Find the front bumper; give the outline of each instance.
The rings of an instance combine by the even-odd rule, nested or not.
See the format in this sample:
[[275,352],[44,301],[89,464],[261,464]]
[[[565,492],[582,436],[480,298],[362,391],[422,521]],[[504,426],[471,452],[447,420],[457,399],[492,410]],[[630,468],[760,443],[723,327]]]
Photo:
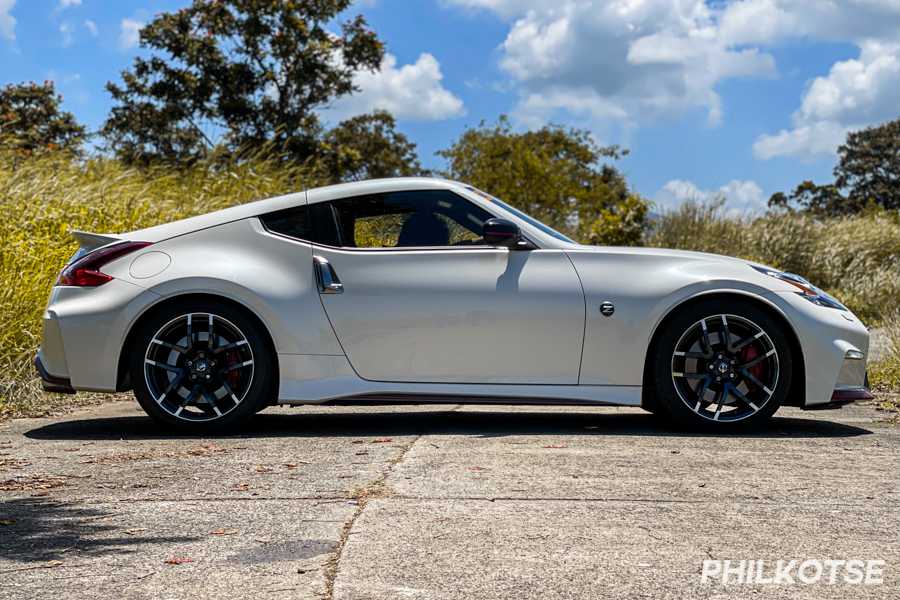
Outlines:
[[45,391],[57,393],[75,394],[76,390],[72,387],[70,379],[62,377],[57,377],[50,374],[44,366],[39,353],[34,359],[34,365],[37,372],[42,381],[42,386]]
[[852,401],[869,398],[866,379],[866,362],[869,346],[869,334],[867,329],[851,312],[818,306],[792,292],[779,293],[775,291],[768,296],[782,311],[796,333],[803,357],[805,396],[790,403],[809,410],[835,408]]

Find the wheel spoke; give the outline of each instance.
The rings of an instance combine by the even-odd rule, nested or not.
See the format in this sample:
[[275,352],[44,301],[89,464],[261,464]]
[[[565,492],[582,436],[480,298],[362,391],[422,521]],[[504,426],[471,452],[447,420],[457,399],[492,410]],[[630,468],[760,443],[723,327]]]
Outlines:
[[230,395],[232,399],[235,403],[235,405],[239,404],[241,401],[230,387],[227,382],[223,380],[222,385],[228,395]]
[[172,372],[179,373],[179,374],[183,372],[183,369],[176,366],[161,362],[149,359],[145,359],[145,363],[155,367],[167,370]]
[[222,369],[222,373],[226,373],[231,371],[253,365],[253,361],[252,359],[240,363],[236,363],[232,365],[226,367]]
[[732,395],[733,395],[739,400],[744,403],[748,406],[755,412],[760,409],[744,394],[733,385],[729,385],[728,388]]
[[698,352],[687,352],[678,351],[674,352],[675,357],[676,356],[692,359],[706,359],[710,357],[710,353]]
[[194,398],[196,394],[196,387],[189,392],[188,396],[184,398],[174,413],[174,416],[179,416],[180,414],[189,404]]
[[193,342],[192,319],[192,315],[188,313],[186,322],[188,350],[193,349]]
[[676,372],[672,372],[673,377],[679,377],[689,379],[703,379],[708,377],[708,375],[704,373],[692,373]]
[[714,402],[717,402],[717,406],[716,410],[714,414],[714,420],[718,421],[727,396],[728,390],[727,385],[723,390],[719,392]]
[[209,314],[208,327],[208,347],[211,351],[215,348],[214,335],[214,318],[212,314]]
[[223,416],[221,411],[216,404],[214,396],[205,391],[201,391],[204,398],[209,404],[218,417]]
[[702,331],[702,338],[703,344],[707,350],[709,354],[713,354],[713,349],[709,337],[709,332],[706,324],[706,320],[704,318],[700,323]]
[[742,349],[750,344],[756,340],[764,336],[766,334],[762,331],[759,331],[758,333],[739,342],[731,348],[731,352],[736,352]]
[[745,369],[741,369],[740,372],[744,377],[744,378],[748,380],[771,396],[773,390],[769,389],[766,385],[753,375],[749,370]]
[[746,363],[739,365],[737,369],[745,370],[760,363],[776,353],[774,348],[764,354],[760,355]]
[[727,351],[732,352],[731,336],[728,324],[726,315],[722,314],[721,317],[722,328]]
[[163,392],[157,399],[157,402],[160,403],[174,390],[179,386],[184,377],[184,373],[183,371],[172,379],[170,383]]
[[213,351],[214,354],[218,354],[243,346],[249,343],[245,340],[240,340],[240,341],[232,343],[217,347]]
[[183,354],[188,351],[188,348],[160,340],[154,338],[151,342],[158,345],[168,348],[177,352]]
[[709,376],[705,376],[703,380],[697,391],[697,401],[695,406],[693,410],[698,413],[704,400],[704,396],[710,385],[713,379]]

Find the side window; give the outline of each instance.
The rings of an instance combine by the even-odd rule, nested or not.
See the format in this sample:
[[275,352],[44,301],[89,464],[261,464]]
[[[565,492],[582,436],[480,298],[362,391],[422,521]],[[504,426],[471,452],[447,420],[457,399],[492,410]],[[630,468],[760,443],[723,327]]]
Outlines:
[[332,207],[340,234],[341,245],[345,247],[368,248],[422,247],[438,247],[476,245],[482,244],[481,234],[483,223],[492,216],[484,210],[461,197],[447,190],[426,190],[422,191],[406,191],[347,198],[324,204]]
[[259,216],[266,229],[272,232],[302,240],[309,241],[311,236],[307,207],[305,205]]
[[333,246],[340,246],[337,223],[333,208],[330,204],[319,203],[308,207],[304,205],[267,214],[260,217],[266,229],[274,233],[309,242]]

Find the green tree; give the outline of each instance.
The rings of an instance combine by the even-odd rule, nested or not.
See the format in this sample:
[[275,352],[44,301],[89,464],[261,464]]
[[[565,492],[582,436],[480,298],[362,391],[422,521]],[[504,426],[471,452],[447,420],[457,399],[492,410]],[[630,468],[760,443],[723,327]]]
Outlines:
[[776,193],[769,200],[769,207],[792,210],[796,208],[814,214],[827,216],[857,213],[869,206],[879,206],[886,209],[900,209],[900,118],[878,126],[849,133],[844,144],[838,148],[839,160],[833,171],[835,180],[832,184],[818,185],[811,181],[805,181],[796,187],[790,194]]
[[396,130],[396,121],[390,113],[383,111],[376,111],[370,114],[360,115],[343,121],[324,135],[321,146],[320,159],[331,181],[355,181],[374,178],[420,175],[424,173],[417,156],[415,144],[404,135]]
[[28,154],[44,151],[58,149],[75,153],[79,153],[86,136],[86,131],[70,112],[62,111],[60,107],[62,97],[56,93],[53,82],[45,81],[42,85],[33,82],[7,85],[0,90],[0,146]]
[[616,159],[627,153],[615,146],[599,147],[587,131],[551,126],[522,133],[513,132],[509,119],[502,115],[496,124],[488,125],[483,122],[477,128],[469,129],[448,148],[437,153],[448,161],[447,177],[464,181],[499,197],[557,229],[585,243],[598,244],[633,245],[640,243],[646,224],[647,202],[630,192],[622,174],[612,166],[600,163],[604,159]]
[[847,197],[852,207],[862,207],[871,202],[888,209],[900,209],[900,118],[881,125],[848,134],[845,144],[839,147],[838,152],[840,159],[834,171],[835,180],[834,185],[838,188],[847,191]]
[[321,130],[315,110],[356,89],[352,78],[358,70],[379,68],[384,47],[360,15],[340,22],[340,34],[333,34],[334,19],[351,4],[351,0],[194,0],[189,6],[173,13],[161,13],[140,31],[141,46],[152,56],[135,58],[132,68],[122,72],[122,84],[106,84],[115,104],[101,132],[112,150],[126,162],[141,163],[153,161],[188,162],[205,156],[220,142],[228,152],[255,151],[264,146],[293,159],[304,160],[314,153]]

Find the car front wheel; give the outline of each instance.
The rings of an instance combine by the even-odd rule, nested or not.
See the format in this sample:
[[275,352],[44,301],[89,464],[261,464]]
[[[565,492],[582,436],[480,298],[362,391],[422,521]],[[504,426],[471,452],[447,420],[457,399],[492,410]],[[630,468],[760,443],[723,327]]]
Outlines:
[[655,348],[654,365],[655,388],[661,407],[678,424],[719,430],[760,423],[768,419],[785,400],[790,389],[792,374],[792,358],[789,344],[781,323],[752,303],[738,300],[732,301],[709,300],[696,303],[680,311],[666,323]]
[[211,430],[231,427],[249,420],[256,412],[269,403],[274,364],[263,330],[242,311],[224,303],[208,302],[188,302],[182,305],[171,305],[154,313],[140,325],[130,357],[130,373],[136,398],[144,410],[157,421],[187,431],[200,433]]

